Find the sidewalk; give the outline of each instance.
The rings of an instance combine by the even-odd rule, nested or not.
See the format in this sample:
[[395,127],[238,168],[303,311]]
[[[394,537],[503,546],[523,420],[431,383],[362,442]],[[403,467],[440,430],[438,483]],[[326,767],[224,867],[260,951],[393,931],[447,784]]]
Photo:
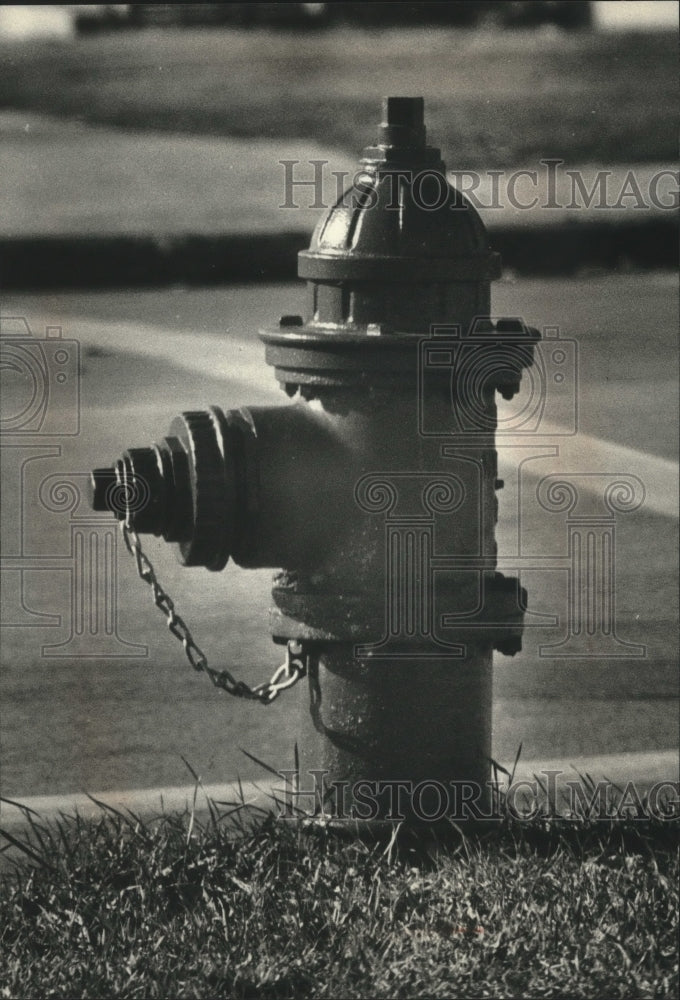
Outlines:
[[[300,207],[284,207],[286,169],[296,181],[321,180],[320,202],[327,205],[337,198],[337,171],[344,171],[350,183],[358,164],[339,151],[308,143],[177,136],[161,133],[133,133],[14,111],[0,113],[0,189],[5,207],[0,225],[0,250],[5,288],[76,287],[219,283],[253,280],[287,280],[296,277],[296,252],[308,245],[310,234],[323,209],[312,207],[319,192],[311,183],[294,188],[293,199]],[[677,213],[653,205],[641,206],[635,185],[647,204],[651,188],[660,204],[670,203],[674,184],[665,164],[636,165],[632,182],[627,167],[614,167],[606,179],[607,208],[584,207],[577,181],[560,171],[552,195],[548,168],[539,167],[535,179],[510,173],[499,180],[462,174],[456,183],[481,204],[492,244],[502,255],[505,266],[522,273],[561,274],[592,268],[674,267],[677,263]],[[598,167],[563,165],[577,173],[587,193],[597,184]],[[536,199],[536,209],[517,208]]]

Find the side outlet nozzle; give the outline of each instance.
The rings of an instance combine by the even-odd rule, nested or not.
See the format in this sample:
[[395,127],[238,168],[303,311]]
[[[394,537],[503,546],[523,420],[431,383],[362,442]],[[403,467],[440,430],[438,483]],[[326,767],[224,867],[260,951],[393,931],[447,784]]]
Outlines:
[[126,520],[135,531],[163,537],[166,541],[178,543],[180,559],[186,565],[219,570],[226,565],[231,551],[236,513],[236,463],[235,458],[237,429],[229,426],[222,411],[214,406],[209,411],[186,411],[172,423],[169,436],[153,446],[129,449],[113,467],[96,469],[91,473],[90,492],[91,507],[99,511],[109,510],[120,520]]

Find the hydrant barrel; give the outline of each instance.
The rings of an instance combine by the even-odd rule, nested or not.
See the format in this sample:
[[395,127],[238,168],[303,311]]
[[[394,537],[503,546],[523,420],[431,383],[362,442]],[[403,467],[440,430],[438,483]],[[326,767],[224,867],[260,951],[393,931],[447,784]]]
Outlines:
[[[515,320],[494,324],[490,319],[490,281],[500,275],[500,261],[473,206],[449,184],[439,149],[427,145],[422,98],[385,98],[377,143],[365,149],[352,187],[319,219],[309,249],[299,254],[299,274],[309,285],[305,319],[262,332],[268,359],[287,394],[307,400],[321,412],[344,449],[343,477],[335,489],[354,492],[354,507],[339,531],[329,525],[328,544],[311,570],[282,571],[275,580],[273,634],[278,641],[293,637],[311,644],[310,705],[301,707],[306,733],[300,744],[303,771],[327,771],[327,779],[347,786],[339,810],[359,808],[353,789],[370,787],[377,791],[377,817],[390,818],[390,783],[403,782],[412,790],[424,781],[464,783],[479,808],[487,801],[491,750],[491,674],[493,649],[513,655],[520,648],[524,593],[517,582],[496,573],[497,463],[495,447],[496,391],[509,399],[518,389],[523,369],[532,363],[537,333]],[[418,820],[420,805],[407,795],[403,804],[408,819]],[[429,348],[445,362],[440,369],[426,361]],[[422,434],[423,409],[436,434]]]

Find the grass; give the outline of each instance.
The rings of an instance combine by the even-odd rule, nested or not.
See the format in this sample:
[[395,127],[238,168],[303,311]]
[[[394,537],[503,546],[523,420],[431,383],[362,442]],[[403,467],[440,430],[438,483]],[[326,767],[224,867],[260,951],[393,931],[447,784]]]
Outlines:
[[392,998],[469,996],[482,997],[667,997],[677,996],[678,862],[674,824],[657,821],[587,823],[505,821],[475,836],[409,838],[402,830],[388,842],[351,840],[274,818],[273,812],[249,813],[212,802],[209,820],[201,824],[194,811],[149,822],[110,810],[95,821],[64,817],[49,827],[27,813],[28,834],[14,843],[24,854],[0,891],[1,997],[77,997]]
[[346,28],[303,34],[263,29],[153,30],[85,37],[74,43],[31,44],[0,49],[0,89],[3,107],[33,110],[130,128],[233,136],[310,139],[353,154],[373,138],[382,94],[424,94],[430,133],[444,150],[451,168],[496,168],[536,162],[543,156],[563,157],[568,163],[675,161],[675,114],[676,42],[673,34],[627,34],[468,31],[422,27],[354,30]]

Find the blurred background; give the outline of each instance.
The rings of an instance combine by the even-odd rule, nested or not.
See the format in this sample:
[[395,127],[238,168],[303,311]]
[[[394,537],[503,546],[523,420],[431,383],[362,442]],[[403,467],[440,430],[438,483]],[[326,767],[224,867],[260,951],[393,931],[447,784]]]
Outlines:
[[675,158],[673,73],[678,12],[674,2],[591,2],[455,0],[447,3],[265,3],[0,6],[0,41],[20,43],[5,49],[0,75],[2,105],[130,128],[233,136],[306,138],[353,153],[371,138],[377,95],[389,92],[422,94],[427,100],[428,122],[454,167],[505,168],[550,154],[578,162],[656,161]]
[[[623,640],[646,647],[644,657],[574,661],[538,656],[539,643],[557,642],[564,633],[565,577],[525,576],[534,608],[563,616],[553,632],[528,633],[520,656],[496,662],[494,756],[511,761],[521,741],[525,759],[664,752],[677,746],[677,293],[672,173],[676,168],[677,4],[661,2],[478,2],[425,3],[40,5],[0,7],[0,249],[4,260],[3,336],[45,338],[48,327],[78,346],[78,396],[49,395],[46,423],[26,434],[16,420],[32,390],[31,374],[3,364],[3,671],[3,794],[10,796],[179,784],[189,781],[182,755],[210,782],[257,774],[239,746],[280,768],[290,766],[296,733],[297,691],[266,710],[221,697],[187,668],[124,551],[116,553],[114,637],[93,632],[75,644],[73,586],[79,575],[71,534],[87,503],[77,493],[86,471],[165,435],[174,413],[215,404],[225,407],[282,402],[256,334],[259,327],[302,309],[302,288],[292,280],[296,255],[319,215],[308,190],[298,210],[284,210],[282,159],[300,162],[300,177],[311,177],[310,159],[352,173],[362,147],[373,141],[383,94],[424,95],[428,135],[452,170],[539,170],[543,158],[560,159],[590,185],[601,169],[611,172],[610,210],[516,211],[509,205],[483,213],[494,247],[503,251],[506,271],[494,291],[494,312],[557,328],[579,345],[579,431],[536,476],[565,470],[636,474],[648,490],[645,504],[618,524],[617,627]],[[207,654],[254,683],[269,675],[279,656],[268,636],[269,573],[189,571],[178,566],[168,546],[151,539],[147,550]],[[510,555],[516,542],[516,497],[509,467],[499,526],[499,551]],[[565,526],[559,517],[534,529],[536,551],[564,554]],[[57,475],[75,482],[72,503],[46,505],[44,485]],[[644,196],[619,196],[631,171]],[[663,175],[661,207],[649,201],[650,183]],[[76,432],[63,412],[77,409]]]

